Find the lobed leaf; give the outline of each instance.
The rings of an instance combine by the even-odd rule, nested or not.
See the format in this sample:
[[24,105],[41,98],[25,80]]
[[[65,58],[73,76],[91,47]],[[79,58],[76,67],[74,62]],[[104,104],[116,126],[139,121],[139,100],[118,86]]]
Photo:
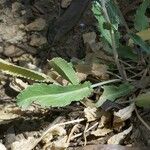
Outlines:
[[65,79],[72,83],[74,85],[75,85],[79,84],[79,80],[71,64],[70,64],[66,61],[63,59],[59,57],[55,58],[54,58],[50,61],[49,62],[51,67],[57,72]]
[[106,100],[110,100],[113,101],[118,98],[122,96],[124,96],[131,92],[134,88],[134,86],[132,86],[132,85],[128,83],[123,83],[125,84],[122,84],[118,86],[111,85],[109,86],[104,86],[102,87],[104,90],[103,94],[101,95],[99,100],[98,100],[96,104],[99,108]]
[[37,72],[37,71],[32,70],[18,66],[11,63],[7,62],[0,58],[0,71],[2,71],[2,72],[16,77],[20,77],[33,80],[37,81],[46,82],[54,82],[54,80],[50,77],[45,75],[45,74]]
[[145,16],[146,9],[150,6],[150,0],[144,0],[142,4],[138,7],[136,12],[134,24],[136,30],[140,31],[145,29],[149,27],[149,23],[148,18],[149,17]]
[[17,104],[22,107],[25,108],[26,108],[34,102],[41,105],[41,106],[46,107],[52,106],[53,107],[60,107],[65,106],[69,104],[73,101],[78,101],[84,98],[84,97],[88,97],[91,93],[93,89],[90,86],[92,85],[88,82],[83,83],[85,84],[71,85],[65,86],[55,85],[53,84],[49,85],[42,83],[40,84],[36,83],[30,86],[26,89],[21,92],[17,97]]

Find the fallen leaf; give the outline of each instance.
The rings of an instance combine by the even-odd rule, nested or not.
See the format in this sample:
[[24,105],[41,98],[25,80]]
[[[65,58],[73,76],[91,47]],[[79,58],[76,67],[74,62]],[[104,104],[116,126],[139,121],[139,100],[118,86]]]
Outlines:
[[28,86],[28,84],[24,82],[20,79],[19,78],[15,78],[11,81],[13,82],[10,82],[9,86],[11,86],[9,87],[18,92],[20,92],[22,90],[27,88]]
[[0,124],[4,124],[3,123],[11,121],[13,119],[14,119],[18,118],[21,114],[22,113],[20,108],[15,106],[16,105],[10,105],[12,104],[5,106],[4,105],[0,105]]
[[91,70],[92,74],[93,75],[98,77],[102,77],[106,75],[107,73],[107,66],[102,64],[94,63],[92,65],[92,72]]
[[46,143],[50,142],[53,138],[55,136],[62,136],[66,135],[66,131],[63,126],[56,126],[52,127],[50,131],[46,134],[42,140],[43,141]]
[[98,128],[102,128],[107,126],[108,128],[112,122],[110,121],[112,121],[112,117],[111,113],[106,111],[102,111],[102,113],[101,120],[100,120]]
[[125,126],[125,122],[123,121],[118,117],[114,116],[113,123],[113,129],[116,131],[120,132],[123,128]]
[[110,144],[120,144],[120,143],[126,136],[127,135],[131,132],[133,127],[131,125],[130,127],[122,132],[115,135],[110,138],[109,139],[107,143]]
[[114,112],[114,115],[118,117],[123,121],[127,120],[128,119],[132,116],[132,112],[133,112],[135,107],[134,103],[131,103],[130,105],[124,108],[119,110],[118,112]]
[[105,77],[108,77],[107,73],[107,69],[108,67],[106,65],[98,63],[95,63],[91,61],[90,63],[85,63],[87,62],[80,64],[79,63],[76,67],[76,70],[78,74],[79,72],[81,76],[81,73],[84,78],[83,79],[89,75],[90,75],[101,78],[101,79],[105,79]]
[[90,122],[96,120],[97,116],[96,114],[97,108],[95,107],[92,108],[88,107],[84,109],[84,111],[85,117],[86,117],[88,122]]
[[68,144],[67,141],[68,136],[65,136],[53,142],[52,145],[51,149],[54,150],[64,150],[69,146],[69,142]]
[[105,128],[99,129],[99,128],[96,130],[91,132],[91,134],[93,134],[95,136],[104,136],[111,132],[112,132],[112,130],[107,128]]
[[33,137],[29,137],[26,139],[21,139],[20,141],[16,141],[11,144],[11,150],[31,150],[32,149],[34,144],[36,143],[37,139],[36,139]]
[[139,147],[125,146],[118,145],[106,144],[97,144],[93,145],[85,145],[87,146],[77,148],[77,149],[75,147],[75,150],[148,150],[150,148],[146,147]]

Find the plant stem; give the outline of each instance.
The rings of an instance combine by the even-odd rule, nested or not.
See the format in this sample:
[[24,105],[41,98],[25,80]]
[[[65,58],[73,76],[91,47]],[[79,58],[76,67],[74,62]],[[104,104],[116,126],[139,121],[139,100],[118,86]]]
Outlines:
[[107,84],[116,82],[120,82],[122,80],[120,79],[115,79],[111,80],[105,81],[98,83],[94,84],[90,87],[93,88]]
[[[110,33],[112,42],[112,48],[115,60],[118,70],[122,78],[122,79],[126,81],[126,74],[124,70],[123,70],[118,58],[117,46],[116,45],[114,31],[111,27]],[[108,15],[107,10],[105,4],[106,6],[105,2],[106,3],[105,1],[101,1],[102,7],[104,9],[102,9],[106,19],[109,24],[111,24],[111,22]]]

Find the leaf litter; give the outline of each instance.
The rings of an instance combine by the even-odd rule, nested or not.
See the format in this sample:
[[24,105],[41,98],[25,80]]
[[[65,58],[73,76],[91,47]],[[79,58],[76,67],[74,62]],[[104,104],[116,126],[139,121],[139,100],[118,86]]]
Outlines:
[[[116,84],[107,86],[111,88],[113,86],[115,92],[112,93],[113,96],[109,96],[110,93],[105,94],[105,85],[103,88],[99,87],[95,89],[94,94],[90,96],[90,100],[94,103],[97,101],[104,99],[104,101],[108,99],[113,101],[117,100],[116,103],[121,99],[121,102],[127,102],[120,109],[114,110],[110,110],[109,112],[101,111],[94,104],[91,109],[91,104],[86,103],[86,107],[78,103],[76,104],[71,104],[72,108],[65,107],[66,111],[72,110],[74,114],[79,114],[70,117],[68,112],[65,116],[69,117],[65,119],[64,124],[68,121],[68,119],[75,123],[75,125],[70,124],[61,126],[56,126],[47,133],[42,139],[28,136],[24,139],[19,140],[12,143],[12,149],[16,150],[21,148],[22,149],[28,149],[33,148],[33,143],[35,142],[35,146],[42,148],[64,149],[73,146],[81,146],[85,142],[84,135],[84,130],[86,133],[86,141],[88,145],[91,141],[91,137],[95,136],[94,140],[97,146],[99,144],[98,139],[100,136],[104,143],[113,144],[125,144],[126,136],[129,135],[134,127],[129,122],[132,117],[132,113],[134,110],[134,99],[137,106],[146,108],[149,97],[148,89],[149,85],[145,86],[141,85],[135,88],[139,89],[134,93],[135,87],[129,88],[129,91],[127,87],[123,88],[127,90],[127,92],[115,95],[114,97],[113,93],[119,93],[122,89],[121,85]],[[83,39],[86,49],[86,55],[84,61],[78,61],[75,65],[78,77],[80,77],[80,81],[84,81],[90,78],[91,82],[107,80],[111,78],[117,74],[115,69],[112,66],[111,70],[109,64],[114,65],[114,59],[111,55],[104,51],[103,43],[99,42],[97,34],[94,32],[90,32],[83,35]],[[22,117],[22,111],[18,107],[14,106],[7,108],[2,105],[1,110],[1,123],[8,123],[15,119]],[[138,82],[139,84],[139,79],[145,78],[144,74],[138,76],[137,73],[143,69],[143,65],[139,62],[138,66],[130,61],[123,61],[125,68],[127,72],[128,78]],[[25,30],[34,32],[34,30],[43,30],[45,27],[45,19],[38,18],[34,20],[25,27]],[[136,33],[145,41],[149,40],[148,36],[149,30],[149,29]],[[62,85],[68,85],[68,81],[62,79],[57,73],[53,73],[58,83]],[[19,81],[19,88],[21,84],[21,90],[27,86],[21,81]],[[64,111],[59,108],[51,111],[51,108],[49,114],[55,112]],[[74,83],[79,82],[75,79],[76,80],[68,79]],[[18,87],[14,87],[16,84],[12,87],[18,91],[19,91]],[[85,131],[85,127],[88,122],[88,128]],[[68,7],[68,0],[64,7]],[[24,30],[20,38],[24,36]],[[47,115],[45,109],[43,115]],[[133,103],[129,103],[131,98]],[[105,136],[107,137],[107,140],[104,140]],[[147,90],[145,93],[145,89]],[[77,120],[81,120],[78,122]],[[60,123],[61,121],[57,122]],[[35,108],[32,109],[35,110]]]

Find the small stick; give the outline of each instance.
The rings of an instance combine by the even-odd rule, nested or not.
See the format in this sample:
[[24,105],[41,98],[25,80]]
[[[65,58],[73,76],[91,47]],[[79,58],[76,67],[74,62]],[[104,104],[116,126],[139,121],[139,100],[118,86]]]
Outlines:
[[84,139],[84,146],[86,146],[87,140],[86,135],[86,131],[89,125],[89,122],[87,122],[83,133]]
[[149,131],[150,131],[150,127],[142,118],[139,114],[135,105],[135,111],[138,118]]

